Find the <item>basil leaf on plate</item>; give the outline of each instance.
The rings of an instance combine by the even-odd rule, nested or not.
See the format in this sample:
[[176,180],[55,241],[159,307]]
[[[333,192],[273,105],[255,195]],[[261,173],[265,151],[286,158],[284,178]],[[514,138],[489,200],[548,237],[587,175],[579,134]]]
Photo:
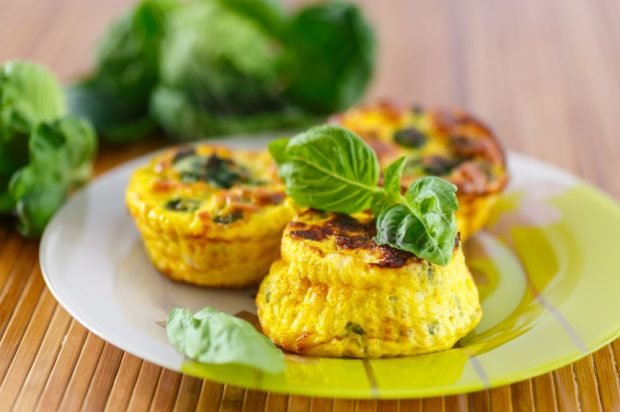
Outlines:
[[169,341],[182,353],[189,358],[200,362],[214,364],[223,364],[232,363],[246,365],[270,373],[281,373],[285,368],[284,355],[269,339],[260,333],[247,321],[211,308],[207,307],[194,314],[186,309],[175,308],[169,314],[166,326]]
[[458,207],[456,195],[456,186],[440,178],[429,176],[418,179],[410,185],[405,196],[402,196],[402,203],[391,206],[381,212],[377,219],[377,234],[375,240],[378,244],[387,244],[393,247],[411,252],[419,257],[440,265],[446,265],[451,260],[457,229],[454,213]]
[[353,133],[340,127],[325,125],[312,128],[290,139],[276,140],[269,145],[270,152],[278,165],[280,177],[284,180],[288,193],[298,204],[328,211],[344,213],[355,213],[370,208],[375,197],[382,194],[383,190],[378,185],[380,166],[375,152]]

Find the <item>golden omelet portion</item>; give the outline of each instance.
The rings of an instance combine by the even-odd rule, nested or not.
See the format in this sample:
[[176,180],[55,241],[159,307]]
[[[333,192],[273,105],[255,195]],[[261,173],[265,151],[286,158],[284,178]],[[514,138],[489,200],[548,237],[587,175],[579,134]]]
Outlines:
[[267,152],[235,151],[227,148],[200,145],[171,149],[156,157],[147,165],[136,170],[131,177],[126,193],[126,202],[140,232],[150,259],[159,271],[175,280],[206,286],[240,287],[257,283],[266,275],[271,264],[279,257],[281,236],[285,227],[294,215],[294,207],[286,197],[283,184],[278,180],[276,168]]
[[385,102],[355,108],[333,118],[331,123],[336,123],[353,131],[367,142],[376,152],[383,168],[402,156],[407,157],[402,183],[407,186],[419,176],[432,175],[441,177],[455,184],[458,188],[459,209],[456,215],[461,237],[465,239],[483,227],[487,220],[491,209],[499,197],[507,182],[508,178],[504,153],[500,144],[490,129],[470,115],[460,110],[426,109],[418,107],[408,108]]
[[335,357],[375,358],[413,355],[446,349],[451,347],[478,324],[481,314],[478,292],[468,269],[457,238],[451,262],[443,267],[418,258],[413,254],[387,246],[379,246],[373,240],[375,233],[375,221],[370,215],[363,214],[352,216],[308,210],[295,218],[287,227],[283,235],[281,259],[275,262],[260,287],[256,300],[262,330],[272,341],[286,350],[305,355]]

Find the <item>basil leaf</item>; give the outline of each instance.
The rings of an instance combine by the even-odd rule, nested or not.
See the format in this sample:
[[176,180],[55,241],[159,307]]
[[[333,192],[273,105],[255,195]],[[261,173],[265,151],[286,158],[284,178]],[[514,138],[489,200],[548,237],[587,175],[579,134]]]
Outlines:
[[458,202],[456,196],[457,187],[453,184],[441,178],[433,176],[427,176],[416,179],[409,187],[405,197],[408,203],[414,203],[418,205],[423,214],[432,211],[443,211],[443,214],[450,215],[454,214],[458,208]]
[[401,185],[400,181],[404,168],[407,158],[405,157],[401,157],[392,163],[385,169],[384,174],[384,181],[383,185],[384,189],[388,195],[396,199],[400,198],[401,192]]
[[375,240],[379,245],[387,244],[393,247],[411,252],[419,257],[440,265],[446,265],[451,260],[457,228],[454,213],[458,207],[456,196],[456,186],[440,178],[428,176],[416,180],[408,189],[406,195],[402,197],[402,204],[393,205],[382,211],[377,218],[377,235]]
[[375,240],[380,245],[386,244],[412,253],[435,264],[445,265],[451,260],[457,228],[454,213],[458,207],[456,196],[456,186],[440,178],[430,176],[418,179],[409,187],[405,195],[401,194],[401,177],[406,161],[404,157],[397,160],[387,167],[384,173],[384,187],[378,187],[379,166],[375,153],[358,137],[348,130],[327,125],[313,128],[290,139],[281,139],[271,143],[269,149],[279,168],[279,173],[286,186],[287,192],[298,204],[326,211],[352,214],[371,208],[377,219],[377,234]]
[[251,324],[244,320],[208,307],[194,314],[186,309],[175,308],[169,314],[166,327],[169,341],[182,353],[187,357],[203,363],[218,364],[232,363],[246,365],[270,373],[281,373],[285,368],[284,355],[270,340],[256,330]]
[[405,156],[395,161],[386,168],[383,174],[383,189],[380,193],[376,193],[373,199],[371,206],[372,213],[377,217],[383,210],[392,205],[400,202],[401,194],[401,186],[400,181],[406,161]]
[[269,146],[270,152],[278,165],[280,177],[284,180],[288,193],[298,204],[328,211],[344,213],[355,213],[370,208],[377,194],[381,194],[383,190],[377,186],[380,172],[379,162],[374,151],[351,131],[335,126],[325,125],[312,128],[290,139],[283,139],[272,142]]

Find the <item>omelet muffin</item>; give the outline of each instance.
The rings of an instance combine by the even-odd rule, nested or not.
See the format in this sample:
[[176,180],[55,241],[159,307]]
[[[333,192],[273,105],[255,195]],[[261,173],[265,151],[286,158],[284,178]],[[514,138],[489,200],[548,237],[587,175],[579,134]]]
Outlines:
[[332,122],[351,130],[367,142],[376,152],[383,168],[403,155],[407,157],[402,183],[407,186],[418,177],[429,175],[441,177],[455,184],[458,188],[459,209],[456,215],[461,238],[465,239],[483,227],[487,220],[492,207],[498,199],[508,180],[505,158],[502,148],[492,131],[472,116],[460,110],[426,109],[418,107],[406,108],[390,103],[384,102],[352,109],[333,118]]
[[140,232],[150,259],[158,270],[172,279],[203,286],[242,287],[257,283],[266,275],[271,264],[279,257],[282,232],[294,215],[294,207],[287,198],[282,184],[277,177],[277,170],[268,153],[236,150],[204,145],[171,149],[156,157],[147,165],[136,170],[131,177],[126,194],[126,202]]
[[323,212],[310,209],[297,216],[287,227],[283,235],[281,259],[275,262],[260,287],[256,300],[262,330],[272,341],[286,350],[305,355],[335,357],[375,358],[414,355],[450,348],[479,323],[481,312],[477,290],[467,266],[457,237],[451,261],[447,266],[440,266],[421,259],[411,253],[384,245],[377,245],[373,239],[376,231],[374,218],[369,214],[347,215]]

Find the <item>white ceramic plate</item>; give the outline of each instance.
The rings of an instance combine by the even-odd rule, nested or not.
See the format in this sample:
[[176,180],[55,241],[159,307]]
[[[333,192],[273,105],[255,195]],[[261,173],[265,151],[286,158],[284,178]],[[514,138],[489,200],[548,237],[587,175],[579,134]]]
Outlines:
[[[575,360],[618,336],[618,324],[620,279],[612,252],[620,243],[620,214],[614,203],[568,174],[529,158],[514,154],[509,157],[512,180],[487,229],[466,244],[466,255],[480,288],[484,315],[480,325],[456,349],[410,358],[364,361],[341,359],[315,359],[287,355],[287,372],[281,375],[264,375],[235,365],[210,367],[185,361],[168,342],[161,323],[173,307],[184,307],[195,311],[210,306],[234,314],[244,311],[255,314],[254,290],[231,290],[205,289],[172,282],[152,268],[124,203],[124,193],[131,171],[151,158],[152,154],[125,164],[100,177],[74,196],[56,215],[45,232],[40,249],[42,270],[48,286],[60,304],[85,327],[112,344],[134,355],[161,366],[214,380],[265,390],[337,397],[414,397],[464,392],[508,383],[542,373]],[[212,143],[248,148],[264,148],[266,138],[234,138]]]

